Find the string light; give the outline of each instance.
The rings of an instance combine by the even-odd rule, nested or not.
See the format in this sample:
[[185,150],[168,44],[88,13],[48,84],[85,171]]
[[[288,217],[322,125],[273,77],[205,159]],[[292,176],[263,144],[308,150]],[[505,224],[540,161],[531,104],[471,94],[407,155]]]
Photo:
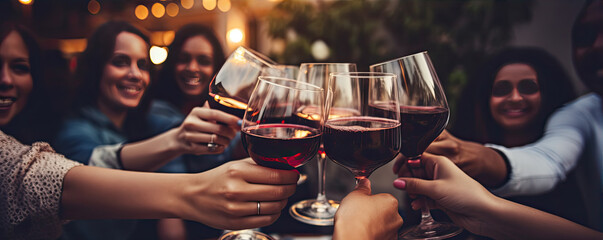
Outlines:
[[150,57],[152,63],[157,65],[162,63],[166,60],[168,53],[167,49],[166,47],[152,46],[149,51]]
[[194,4],[194,0],[181,0],[181,6],[185,9],[190,9],[192,8]]
[[239,28],[235,28],[230,30],[229,30],[227,34],[227,39],[232,43],[241,43],[244,38],[244,33]]
[[165,7],[160,3],[154,3],[151,8],[151,11],[154,17],[155,16],[156,18],[160,18],[164,16],[165,12]]
[[230,10],[231,6],[231,1],[229,0],[219,0],[217,4],[219,10],[223,11],[221,12],[226,12]]
[[147,18],[149,13],[149,12],[146,6],[142,5],[138,5],[135,9],[135,15],[138,19],[143,20]]
[[177,4],[173,3],[169,3],[166,7],[166,12],[169,16],[173,17],[177,16],[179,12],[179,8]]
[[29,5],[33,4],[33,0],[19,0],[20,3],[24,5]]
[[95,0],[90,0],[88,4],[88,10],[92,15],[98,14],[101,8],[100,4],[99,2]]
[[203,0],[203,7],[208,10],[212,10],[215,9],[216,5],[216,0]]

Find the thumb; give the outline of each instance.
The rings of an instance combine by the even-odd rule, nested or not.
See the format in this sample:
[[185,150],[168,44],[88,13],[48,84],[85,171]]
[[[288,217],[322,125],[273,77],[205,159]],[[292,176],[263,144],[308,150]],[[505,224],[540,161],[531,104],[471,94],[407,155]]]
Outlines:
[[431,196],[433,193],[434,185],[433,181],[415,178],[399,178],[394,181],[393,186],[399,189],[405,190],[408,194],[421,195],[427,196],[431,198]]
[[371,195],[371,189],[370,180],[367,178],[363,179],[360,179],[354,190],[354,192],[362,193],[367,195]]

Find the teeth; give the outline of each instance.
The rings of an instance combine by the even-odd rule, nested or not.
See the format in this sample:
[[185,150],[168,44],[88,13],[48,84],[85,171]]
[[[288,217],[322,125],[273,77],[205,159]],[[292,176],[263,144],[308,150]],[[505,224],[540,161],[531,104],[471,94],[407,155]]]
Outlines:
[[185,83],[190,84],[196,85],[200,82],[200,78],[198,77],[194,78],[185,78]]
[[12,98],[0,98],[0,107],[4,107],[9,106],[14,103],[16,99]]

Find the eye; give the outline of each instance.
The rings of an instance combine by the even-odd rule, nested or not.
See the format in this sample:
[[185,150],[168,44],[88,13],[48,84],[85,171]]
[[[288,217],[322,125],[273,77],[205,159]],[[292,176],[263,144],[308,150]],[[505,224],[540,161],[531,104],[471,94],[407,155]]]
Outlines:
[[138,68],[142,70],[148,71],[150,67],[150,65],[148,61],[146,60],[139,60],[137,63]]
[[513,87],[511,83],[510,82],[505,80],[506,81],[499,81],[495,83],[492,89],[492,96],[496,97],[500,97],[505,96],[512,92]]
[[213,63],[213,59],[210,57],[206,55],[202,55],[197,57],[197,62],[199,65],[208,66],[212,65]]
[[539,91],[539,87],[537,83],[533,80],[529,79],[524,79],[526,80],[521,80],[518,84],[517,88],[520,93],[523,94],[529,95],[537,93]]
[[118,56],[113,57],[111,61],[111,64],[115,66],[120,67],[128,66],[130,61],[130,58],[126,56],[122,55],[118,55]]
[[29,74],[30,72],[30,67],[29,63],[25,62],[15,62],[10,65],[11,70],[17,74]]
[[182,53],[184,54],[180,54],[177,59],[177,63],[184,64],[189,62],[191,58],[192,57],[188,54]]

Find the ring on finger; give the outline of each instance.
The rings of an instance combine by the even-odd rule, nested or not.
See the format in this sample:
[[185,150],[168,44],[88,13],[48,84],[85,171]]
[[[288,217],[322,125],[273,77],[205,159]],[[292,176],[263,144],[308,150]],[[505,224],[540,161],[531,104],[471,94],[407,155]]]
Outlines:
[[261,205],[259,201],[257,203],[257,215],[260,215],[261,209]]
[[216,151],[219,146],[219,145],[214,142],[216,137],[218,136],[215,134],[211,134],[210,138],[210,142],[207,143],[208,150],[211,152],[212,152]]

